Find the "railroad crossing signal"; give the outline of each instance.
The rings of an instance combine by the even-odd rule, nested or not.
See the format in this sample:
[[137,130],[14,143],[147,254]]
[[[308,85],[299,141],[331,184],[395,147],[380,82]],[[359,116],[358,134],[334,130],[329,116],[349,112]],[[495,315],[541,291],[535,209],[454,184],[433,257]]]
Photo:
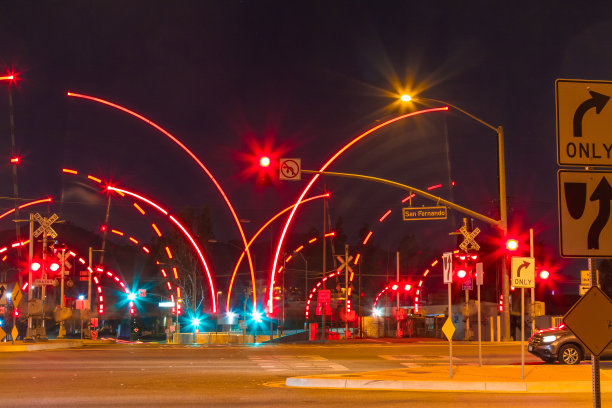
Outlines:
[[54,214],[48,218],[42,217],[39,213],[35,213],[33,217],[35,221],[36,221],[41,225],[36,229],[33,234],[36,237],[40,236],[43,232],[45,235],[49,235],[53,238],[57,237],[58,233],[52,229],[51,225],[59,218],[57,214]]
[[345,265],[346,263],[346,267],[350,273],[354,272],[349,263],[353,258],[353,255],[349,256],[347,260],[345,261],[343,256],[337,255],[336,257],[339,261],[341,263],[339,267],[335,270],[339,272],[345,269]]
[[478,251],[480,249],[480,245],[476,242],[474,238],[480,233],[480,228],[475,228],[471,233],[467,230],[466,226],[462,226],[459,231],[465,238],[463,242],[459,246],[459,248],[466,252],[470,250]]

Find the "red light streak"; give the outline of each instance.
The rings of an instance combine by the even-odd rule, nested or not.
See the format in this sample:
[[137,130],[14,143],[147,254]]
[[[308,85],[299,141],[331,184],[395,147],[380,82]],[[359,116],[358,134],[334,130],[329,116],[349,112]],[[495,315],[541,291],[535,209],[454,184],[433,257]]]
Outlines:
[[29,284],[28,282],[25,282],[22,287],[21,290],[24,291],[26,290]]
[[107,186],[107,190],[119,192],[126,195],[129,195],[147,203],[148,204],[164,214],[164,215],[168,215],[168,212],[155,203],[148,199],[142,196],[132,192],[122,189],[111,186]]
[[358,264],[361,254],[359,253],[358,253],[355,258],[354,263],[356,265]]
[[6,255],[5,254],[2,258],[2,261],[5,261],[6,260],[8,256]]
[[416,194],[413,193],[411,194],[403,199],[402,199],[401,203],[405,203],[407,201],[411,200],[411,199],[416,197]]
[[[229,210],[240,233],[246,253],[250,271],[253,279],[253,300],[256,304],[256,297],[254,273],[254,268],[246,237],[239,218],[236,213],[229,199],[219,183],[208,169],[198,158],[195,154],[173,135],[169,132],[149,119],[135,112],[117,104],[95,97],[71,92],[67,92],[67,96],[70,96],[85,99],[102,104],[117,109],[130,115],[148,124],[163,134],[171,140],[192,158],[207,175],[213,183],[223,198]],[[213,300],[213,312],[216,313],[216,301]],[[211,298],[216,298],[215,293],[213,290]],[[275,270],[277,265],[275,261],[274,268]],[[209,276],[209,281],[212,286],[212,282]],[[297,201],[301,201],[302,197]],[[209,272],[206,266],[207,273]]]
[[161,268],[161,273],[164,278],[167,278],[167,274],[165,270],[166,269]]
[[[294,204],[280,211],[262,225],[259,229],[253,236],[250,240],[247,245],[250,246],[255,240],[266,228],[270,224],[279,217],[286,212],[292,209],[296,205]],[[234,268],[228,289],[228,294],[226,302],[226,311],[230,311],[230,306],[231,294],[235,278],[239,267],[246,253],[243,251],[240,256]],[[302,201],[304,203],[312,201],[316,199],[327,197],[329,196],[329,192],[325,194],[319,195],[311,197]],[[253,288],[255,284],[255,278],[253,274],[251,277]],[[254,310],[256,307],[256,303],[254,298],[253,306]],[[334,234],[332,231],[330,234]]]
[[330,232],[325,234],[324,237],[331,237],[335,236],[335,232],[333,231]]
[[310,244],[311,244],[317,241],[317,238],[316,237],[311,239],[307,242]]
[[90,175],[88,175],[87,178],[94,181],[98,183],[102,183],[102,180],[94,176]]
[[434,185],[427,187],[427,191],[429,191],[443,187],[442,186],[442,184],[438,184]]
[[8,247],[4,247],[0,249],[0,253],[6,252],[8,249]]
[[139,241],[133,237],[131,237],[130,235],[129,240],[135,244],[139,244]]
[[147,247],[143,246],[142,248],[145,253],[149,254],[150,252],[150,251]]
[[124,236],[124,233],[120,231],[113,229],[111,229],[111,232],[115,234],[120,236]]
[[20,162],[20,158],[18,157],[12,157],[10,160],[11,163],[15,164],[19,164]]
[[178,280],[179,279],[178,275],[178,271],[176,267],[171,268],[173,269],[174,278]]
[[372,236],[373,232],[371,231],[369,231],[369,232],[365,238],[362,243],[364,246],[368,241],[371,236]]
[[133,203],[133,206],[143,215],[145,215],[145,211],[136,203]]
[[63,167],[62,172],[76,175],[78,174],[78,171],[71,169],[64,168]]
[[158,236],[161,237],[162,235],[160,231],[156,225],[156,224],[153,223],[152,226]]
[[172,286],[170,282],[166,282],[167,286],[169,290],[172,290]]
[[95,283],[95,284],[99,284],[99,280],[97,276],[94,276],[93,279]]
[[289,262],[292,258],[292,255],[289,255],[285,260],[285,262]]
[[382,222],[390,213],[391,215],[392,210],[390,208],[379,220],[379,222]]
[[0,80],[2,80],[13,81],[15,78],[15,76],[11,74],[12,75],[0,76]]

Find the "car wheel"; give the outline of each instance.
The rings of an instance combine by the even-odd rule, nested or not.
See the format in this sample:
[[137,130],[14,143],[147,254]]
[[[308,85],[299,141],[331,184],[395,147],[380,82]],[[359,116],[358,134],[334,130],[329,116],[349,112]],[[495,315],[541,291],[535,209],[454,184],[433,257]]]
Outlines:
[[561,364],[574,365],[579,364],[582,359],[582,352],[579,347],[573,344],[568,344],[561,347],[558,354],[558,359]]

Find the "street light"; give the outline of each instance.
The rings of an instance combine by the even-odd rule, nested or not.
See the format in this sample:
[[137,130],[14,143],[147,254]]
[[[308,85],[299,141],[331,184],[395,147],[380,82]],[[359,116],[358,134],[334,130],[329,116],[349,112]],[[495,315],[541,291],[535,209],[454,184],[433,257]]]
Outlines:
[[[302,253],[301,251],[293,251],[293,254],[299,254],[305,264],[305,301],[306,301],[308,294],[308,263],[305,257]],[[306,327],[307,323],[305,320],[304,325],[306,329]]]
[[[412,101],[416,103],[423,102],[431,102],[445,105],[460,112],[490,129],[496,132],[498,139],[498,164],[500,220],[499,227],[502,233],[504,240],[508,232],[507,221],[506,187],[505,174],[504,141],[504,131],[502,126],[494,126],[464,110],[454,105],[447,102],[435,99],[421,97],[415,98],[408,95],[402,95],[400,99],[405,102]],[[503,314],[504,318],[505,340],[509,340],[510,325],[508,301],[509,297],[509,277],[505,260],[501,265],[504,300],[504,309]]]

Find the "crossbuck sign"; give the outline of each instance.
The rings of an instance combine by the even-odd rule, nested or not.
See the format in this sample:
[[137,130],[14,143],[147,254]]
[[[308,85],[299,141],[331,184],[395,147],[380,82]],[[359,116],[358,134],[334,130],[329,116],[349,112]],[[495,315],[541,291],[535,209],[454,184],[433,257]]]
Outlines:
[[33,217],[35,221],[36,221],[41,225],[33,233],[35,237],[40,236],[43,232],[45,235],[49,235],[53,238],[57,237],[58,233],[52,229],[51,225],[59,218],[57,214],[54,214],[48,218],[42,217],[39,213],[35,213]]
[[472,250],[478,251],[480,249],[480,245],[474,239],[480,232],[479,228],[475,228],[470,234],[465,226],[462,226],[459,230],[462,235],[464,236],[464,240],[459,246],[462,250],[466,252]]

